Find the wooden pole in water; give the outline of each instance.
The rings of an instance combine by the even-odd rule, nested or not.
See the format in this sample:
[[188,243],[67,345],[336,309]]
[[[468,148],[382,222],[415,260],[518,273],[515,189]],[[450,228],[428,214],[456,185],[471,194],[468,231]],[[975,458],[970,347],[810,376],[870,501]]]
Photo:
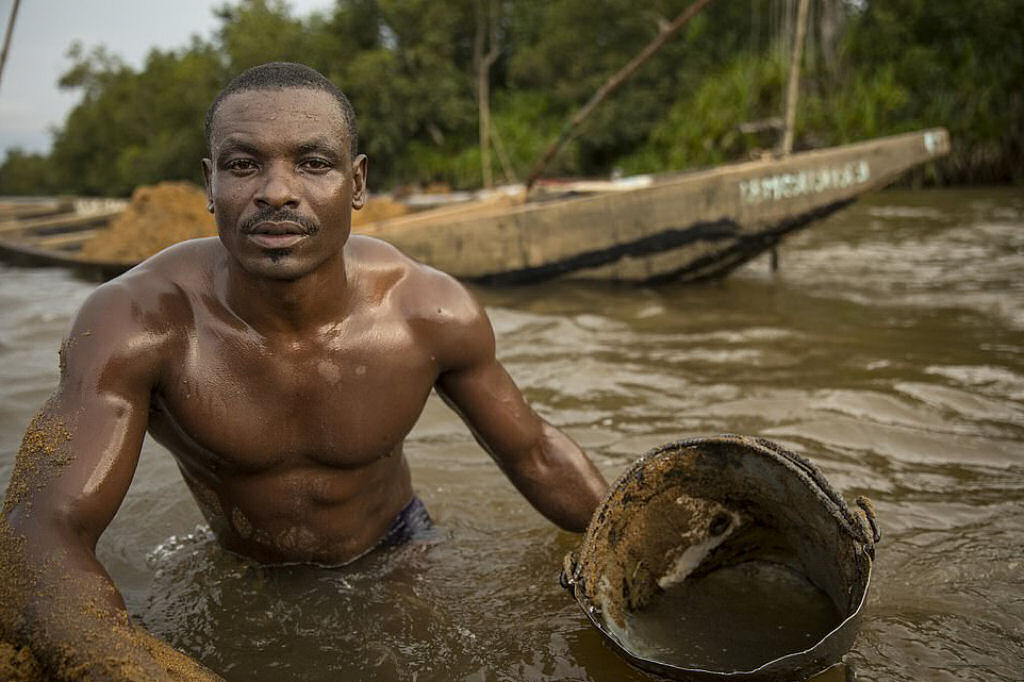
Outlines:
[[526,183],[527,192],[534,185],[556,154],[583,120],[612,92],[624,82],[641,66],[647,61],[695,15],[712,0],[696,0],[681,14],[659,32],[658,36],[624,67],[605,82],[591,98],[572,118],[563,128],[559,136],[548,148],[535,165]]
[[[797,106],[799,85],[799,77],[807,19],[809,0],[799,0],[794,39],[791,51],[789,77],[787,89],[785,119],[783,137],[781,145],[781,156],[787,156],[791,154],[793,146],[796,110]],[[772,246],[770,253],[770,268],[772,272],[777,272],[779,268],[779,256],[777,246]]]
[[795,36],[791,52],[789,77],[787,91],[784,133],[781,150],[783,156],[787,156],[792,152],[799,83],[799,76],[807,19],[809,0],[799,0]]
[[0,79],[2,79],[2,75],[8,52],[12,36],[17,13],[20,5],[20,0],[14,0],[5,33],[2,49],[0,53]]
[[[500,49],[498,43],[498,19],[499,5],[497,0],[491,0],[485,5],[484,0],[477,0],[476,7],[477,22],[475,38],[473,59],[477,74],[478,120],[480,153],[483,184],[485,188],[492,188],[494,183],[490,157],[491,141],[491,124],[489,95],[489,73],[494,63],[500,55]],[[484,53],[485,42],[488,46],[488,52]]]

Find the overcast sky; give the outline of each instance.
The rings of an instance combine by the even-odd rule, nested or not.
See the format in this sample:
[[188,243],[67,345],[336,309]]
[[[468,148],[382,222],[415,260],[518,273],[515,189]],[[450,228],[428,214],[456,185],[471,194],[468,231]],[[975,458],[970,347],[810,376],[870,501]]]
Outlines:
[[[101,44],[133,66],[140,67],[151,47],[169,48],[185,46],[193,33],[208,38],[217,27],[212,8],[224,5],[223,0],[22,0],[6,62],[0,81],[0,151],[16,145],[31,152],[48,152],[51,142],[50,128],[60,125],[79,96],[77,92],[60,92],[56,81],[71,64],[65,55],[72,42],[78,39],[88,49]],[[333,0],[288,0],[295,14],[303,16],[314,10],[328,9]],[[0,0],[0,38],[9,20],[13,0]]]

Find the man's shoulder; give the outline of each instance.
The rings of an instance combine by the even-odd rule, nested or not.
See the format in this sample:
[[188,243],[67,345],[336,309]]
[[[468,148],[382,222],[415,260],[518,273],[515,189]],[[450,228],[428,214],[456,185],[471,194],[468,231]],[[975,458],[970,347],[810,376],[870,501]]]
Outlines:
[[471,323],[478,320],[483,314],[482,309],[464,285],[450,275],[410,257],[391,244],[379,239],[363,235],[354,235],[350,241],[361,272],[377,298],[385,298],[405,316],[419,320],[450,324]]
[[214,238],[193,240],[174,245],[150,258],[118,277],[103,284],[91,293],[79,311],[77,324],[83,320],[102,319],[112,328],[110,332],[128,336],[139,333],[167,332],[173,330],[191,318],[192,301],[205,289],[209,288],[219,243]]
[[179,355],[194,326],[193,302],[198,296],[197,284],[203,264],[212,256],[210,244],[185,243],[164,251],[118,277],[99,286],[89,295],[76,314],[60,352],[61,379],[70,378],[72,384],[92,375],[103,376],[105,385],[146,390],[155,385],[169,362]]
[[204,281],[209,274],[227,254],[217,237],[207,237],[183,241],[166,248],[144,261],[129,272],[139,274],[155,283],[162,281],[173,282],[186,286],[193,282]]
[[371,283],[371,290],[384,309],[402,318],[424,345],[429,346],[441,372],[455,369],[493,358],[495,341],[490,322],[483,308],[468,289],[454,277],[406,256],[393,246],[378,239],[364,236],[352,239],[360,269]]

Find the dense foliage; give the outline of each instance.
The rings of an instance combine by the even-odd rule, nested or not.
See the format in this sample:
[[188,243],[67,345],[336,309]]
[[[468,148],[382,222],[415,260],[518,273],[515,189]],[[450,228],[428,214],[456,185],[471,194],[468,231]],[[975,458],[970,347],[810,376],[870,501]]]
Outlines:
[[[322,71],[349,94],[360,117],[361,148],[369,155],[374,188],[441,182],[456,188],[482,184],[477,88],[482,46],[498,51],[488,70],[493,175],[500,180],[522,179],[571,114],[611,75],[649,42],[691,0],[648,0],[640,10],[632,0],[338,0],[328,13],[296,17],[282,0],[242,0],[218,9],[219,31],[173,51],[152,50],[141,70],[132,69],[101,47],[88,51],[75,45],[60,86],[81,92],[81,100],[55,135],[48,157],[10,149],[0,170],[0,194],[61,193],[126,196],[134,186],[169,179],[199,179],[205,109],[220,87],[242,69],[271,60],[302,61]],[[955,152],[916,179],[939,183],[1024,182],[1024,0],[812,0],[797,127],[797,148],[835,144],[936,125],[950,128]],[[590,117],[548,170],[548,175],[652,172],[705,166],[745,157],[778,144],[777,119],[782,113],[795,0],[716,0]]]

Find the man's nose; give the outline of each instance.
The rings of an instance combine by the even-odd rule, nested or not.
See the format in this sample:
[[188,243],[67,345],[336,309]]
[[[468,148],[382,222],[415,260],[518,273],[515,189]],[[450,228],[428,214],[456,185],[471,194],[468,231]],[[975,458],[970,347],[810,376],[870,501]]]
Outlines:
[[268,206],[274,208],[297,208],[299,201],[293,183],[294,179],[285,164],[279,163],[272,163],[267,166],[264,175],[264,181],[260,187],[255,199],[258,206],[262,208]]

